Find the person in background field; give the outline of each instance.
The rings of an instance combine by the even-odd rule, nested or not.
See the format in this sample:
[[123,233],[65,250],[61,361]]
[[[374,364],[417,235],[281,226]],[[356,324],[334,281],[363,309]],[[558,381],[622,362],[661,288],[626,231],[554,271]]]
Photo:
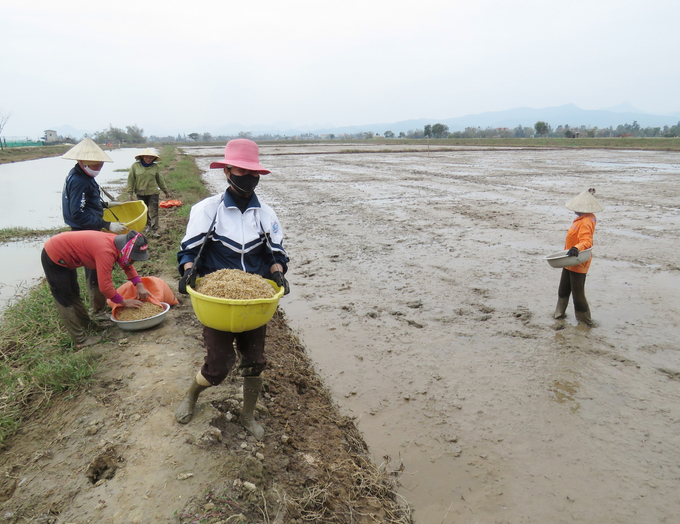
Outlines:
[[[238,269],[273,280],[288,293],[289,285],[283,274],[287,271],[288,258],[283,248],[283,232],[273,209],[259,200],[254,192],[261,176],[271,173],[259,164],[259,149],[255,142],[245,139],[236,139],[226,143],[224,160],[211,163],[210,167],[223,169],[229,185],[225,192],[205,199],[192,207],[188,225],[177,256],[181,276],[179,291],[185,294],[187,283],[193,286],[191,279],[222,269]],[[264,436],[264,429],[252,417],[262,384],[260,375],[266,366],[265,349],[266,326],[242,333],[224,332],[204,326],[203,333],[207,353],[203,366],[197,374],[175,414],[177,422],[185,424],[191,420],[198,395],[208,387],[220,384],[226,377],[235,362],[234,341],[241,358],[239,367],[243,380],[244,401],[240,421],[247,431],[259,440]],[[204,241],[206,242],[198,267],[189,271]]]
[[[592,188],[583,192],[565,204],[568,209],[575,212],[577,216],[567,234],[565,245],[569,256],[578,256],[580,251],[591,248],[593,244],[593,236],[596,224],[595,212],[604,211],[603,206],[594,198],[595,189]],[[589,326],[593,326],[590,309],[585,294],[585,282],[592,258],[582,263],[563,269],[558,289],[558,301],[554,315],[555,319],[565,319],[570,295],[572,295],[576,318],[578,322]]]
[[158,231],[159,223],[158,219],[159,209],[159,188],[169,199],[170,195],[163,177],[160,172],[159,166],[155,163],[159,158],[157,152],[151,148],[147,148],[135,157],[137,161],[132,165],[129,172],[127,190],[131,200],[137,199],[142,201],[147,205],[148,213],[148,221],[147,225],[150,236],[159,237]]
[[[119,235],[114,235],[99,231],[88,231],[82,230],[61,233],[47,240],[41,254],[41,260],[48,284],[57,306],[58,313],[76,347],[80,348],[98,343],[102,337],[88,337],[87,333],[90,326],[90,319],[80,297],[80,293],[77,278],[77,267],[84,267],[95,270],[99,280],[98,285],[105,297],[116,303],[128,307],[141,307],[142,301],[149,296],[136,271],[132,265],[134,261],[141,261],[149,259],[148,242],[143,235],[134,231]],[[116,263],[120,265],[130,281],[136,285],[138,299],[125,299],[117,292],[112,280],[112,271]]]
[[[109,156],[93,141],[89,138],[85,138],[75,146],[65,153],[61,158],[75,160],[76,164],[71,170],[66,178],[62,193],[62,209],[64,221],[74,231],[88,230],[99,231],[106,229],[116,234],[121,233],[126,229],[122,223],[104,221],[103,216],[104,208],[119,205],[118,202],[106,202],[102,199],[99,186],[95,179],[101,170],[104,162],[113,162]],[[86,267],[85,272],[90,301],[90,310],[94,317],[101,320],[108,318],[105,312],[106,299],[99,289],[97,272]]]

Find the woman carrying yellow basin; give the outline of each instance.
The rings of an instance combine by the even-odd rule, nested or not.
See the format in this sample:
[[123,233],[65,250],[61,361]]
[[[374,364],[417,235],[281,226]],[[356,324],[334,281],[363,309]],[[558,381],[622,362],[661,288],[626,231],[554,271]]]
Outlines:
[[[224,160],[211,163],[210,169],[223,169],[229,186],[225,192],[205,199],[192,207],[189,222],[177,256],[181,275],[180,292],[186,293],[187,284],[193,288],[196,276],[204,276],[221,269],[237,269],[272,280],[288,294],[289,286],[284,276],[289,260],[283,247],[283,232],[273,208],[259,200],[254,191],[262,176],[271,172],[259,164],[259,149],[255,142],[245,139],[237,139],[226,143]],[[258,439],[263,438],[264,430],[252,417],[262,384],[261,375],[267,364],[264,353],[266,325],[247,331],[236,333],[218,330],[204,325],[203,334],[207,353],[202,367],[194,379],[175,415],[178,422],[184,424],[191,420],[199,394],[208,387],[221,384],[235,362],[234,341],[241,357],[239,368],[244,380],[244,401],[240,421],[247,431]],[[197,268],[193,265],[198,258]]]

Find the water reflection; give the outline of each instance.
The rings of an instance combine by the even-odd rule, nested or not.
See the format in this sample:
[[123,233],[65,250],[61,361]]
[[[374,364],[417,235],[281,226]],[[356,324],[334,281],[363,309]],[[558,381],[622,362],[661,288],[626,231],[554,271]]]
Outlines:
[[13,297],[22,295],[26,290],[32,286],[43,273],[40,258],[40,254],[45,239],[40,240],[15,242],[0,245],[0,271],[2,271],[2,282],[0,282],[0,312],[4,309]]
[[[0,193],[0,208],[3,212],[0,216],[0,228],[23,227],[33,229],[44,229],[64,226],[61,207],[61,195],[64,182],[70,170],[76,162],[58,157],[42,159],[4,164],[0,164],[0,183],[3,189]],[[115,196],[122,191],[127,180],[127,172],[115,172],[116,169],[128,169],[135,160],[134,156],[142,149],[128,148],[106,152],[114,162],[105,164],[96,181]]]

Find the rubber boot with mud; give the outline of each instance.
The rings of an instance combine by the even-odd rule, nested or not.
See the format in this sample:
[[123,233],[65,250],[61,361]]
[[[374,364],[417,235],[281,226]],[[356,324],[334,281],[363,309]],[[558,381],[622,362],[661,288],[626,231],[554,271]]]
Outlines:
[[264,435],[264,428],[254,420],[253,416],[254,412],[262,385],[262,377],[244,377],[243,394],[244,399],[243,403],[243,407],[240,418],[240,422],[248,432],[258,440],[262,439]]
[[[195,405],[201,392],[211,386],[202,376],[196,376],[182,401],[175,414],[177,422],[183,424],[190,422],[193,416]],[[198,380],[207,384],[207,385],[199,384]]]
[[579,324],[583,324],[589,327],[595,327],[595,324],[591,317],[590,309],[589,308],[585,311],[575,311],[575,315],[577,320]]
[[106,308],[106,298],[98,287],[92,287],[88,289],[90,306],[90,314],[95,320],[102,321],[110,320]]
[[553,316],[556,319],[562,319],[566,318],[566,311],[569,301],[569,297],[560,298],[558,300],[555,312]]
[[56,303],[58,313],[66,328],[72,340],[78,349],[96,344],[102,341],[102,337],[95,336],[87,337],[87,327],[89,319],[83,306],[79,308],[75,306],[65,307]]

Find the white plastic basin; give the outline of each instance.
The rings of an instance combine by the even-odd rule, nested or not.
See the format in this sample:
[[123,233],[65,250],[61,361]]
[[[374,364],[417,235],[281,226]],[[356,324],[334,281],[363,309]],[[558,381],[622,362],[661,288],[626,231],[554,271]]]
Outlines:
[[575,266],[583,263],[589,260],[592,255],[592,247],[585,250],[580,251],[577,257],[567,255],[568,250],[556,252],[544,257],[544,260],[547,260],[550,266],[557,268],[563,268]]

